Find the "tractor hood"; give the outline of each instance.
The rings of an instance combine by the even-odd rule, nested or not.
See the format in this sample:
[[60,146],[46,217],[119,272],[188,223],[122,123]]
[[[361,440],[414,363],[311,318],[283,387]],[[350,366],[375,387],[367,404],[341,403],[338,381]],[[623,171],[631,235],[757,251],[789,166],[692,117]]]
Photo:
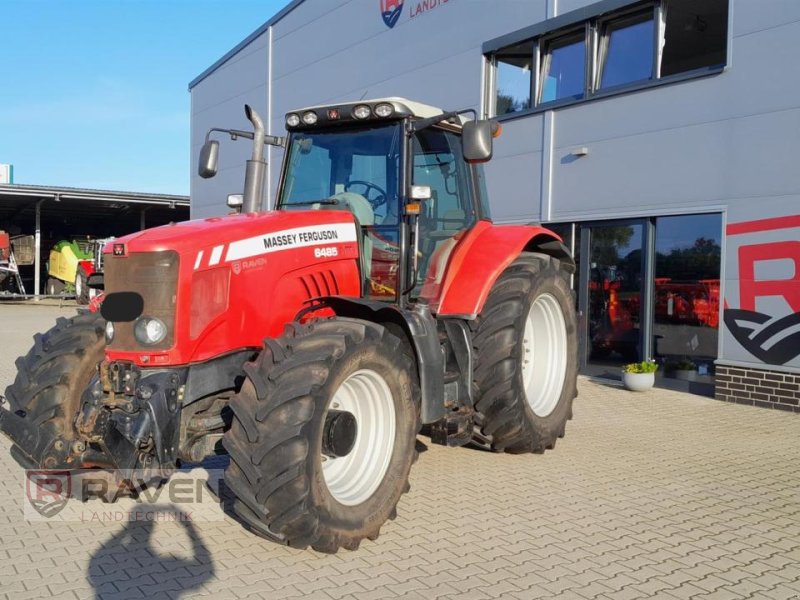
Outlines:
[[203,258],[210,258],[213,253],[219,256],[213,264],[244,258],[243,254],[254,256],[267,253],[274,248],[288,249],[313,245],[327,241],[355,241],[355,220],[349,212],[340,210],[307,210],[303,211],[279,211],[218,217],[174,223],[121,237],[106,246],[105,253],[112,253],[115,246],[124,245],[124,253],[145,252],[172,250],[182,255],[193,252],[203,254]]
[[[358,227],[352,213],[342,210],[302,210],[236,215],[183,222],[148,230],[117,239],[106,246],[104,316],[114,323],[115,333],[106,350],[108,360],[130,361],[141,366],[183,365],[202,361],[242,349],[260,347],[264,338],[279,335],[285,325],[322,295],[361,296],[361,283]],[[137,338],[137,326],[142,327],[147,320],[160,320],[166,335],[146,343]],[[114,318],[112,306],[122,303],[126,293],[142,298],[138,313]]]

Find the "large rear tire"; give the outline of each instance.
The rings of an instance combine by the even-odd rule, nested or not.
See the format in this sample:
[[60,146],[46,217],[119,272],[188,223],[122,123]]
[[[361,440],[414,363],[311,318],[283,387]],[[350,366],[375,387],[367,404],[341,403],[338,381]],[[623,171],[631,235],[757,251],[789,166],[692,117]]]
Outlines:
[[[224,475],[226,484],[236,498],[232,508],[255,533],[300,549],[310,546],[321,552],[336,552],[339,548],[356,549],[364,538],[375,539],[385,521],[396,517],[396,506],[402,494],[409,490],[408,475],[416,456],[415,442],[418,429],[417,388],[411,375],[413,367],[398,338],[379,325],[354,319],[338,318],[290,327],[281,338],[266,340],[264,351],[245,367],[246,381],[230,403],[235,418],[223,442],[232,460]],[[354,417],[356,428],[349,439],[337,438],[331,419],[341,414]],[[330,449],[334,446],[344,447],[337,457]]]
[[572,417],[572,403],[577,393],[577,325],[573,298],[566,276],[558,260],[543,254],[525,252],[501,274],[491,291],[483,310],[473,325],[473,341],[475,353],[474,386],[477,412],[478,440],[484,444],[488,441],[493,450],[511,453],[541,452],[554,447],[558,438],[564,435],[567,420]]
[[31,439],[17,440],[17,446],[41,468],[65,467],[59,462],[76,438],[75,420],[80,407],[80,398],[96,371],[97,365],[103,360],[105,347],[104,330],[105,323],[99,314],[91,313],[70,318],[59,318],[55,326],[45,333],[34,335],[34,344],[27,354],[16,361],[17,373],[14,383],[6,389],[5,395],[10,404],[11,419],[22,419],[25,426],[15,430],[25,432]]

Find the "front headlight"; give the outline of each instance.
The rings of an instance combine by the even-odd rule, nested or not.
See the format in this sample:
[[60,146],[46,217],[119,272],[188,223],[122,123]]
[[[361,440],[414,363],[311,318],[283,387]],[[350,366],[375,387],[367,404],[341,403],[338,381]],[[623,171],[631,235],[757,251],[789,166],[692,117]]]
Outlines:
[[106,344],[111,343],[114,337],[115,331],[114,325],[112,321],[107,321],[105,327],[105,334]]
[[137,341],[144,345],[155,345],[162,341],[166,336],[167,332],[167,328],[163,321],[154,317],[141,317],[136,322],[134,328],[134,335]]

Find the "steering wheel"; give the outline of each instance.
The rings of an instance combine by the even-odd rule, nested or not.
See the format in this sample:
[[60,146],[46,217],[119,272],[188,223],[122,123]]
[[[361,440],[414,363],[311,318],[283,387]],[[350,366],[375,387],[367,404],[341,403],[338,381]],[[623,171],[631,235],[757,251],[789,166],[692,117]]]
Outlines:
[[[351,186],[356,185],[364,186],[365,189],[362,195],[366,197],[374,209],[380,207],[388,202],[388,196],[386,191],[374,183],[362,180],[351,180],[345,186],[345,191],[350,191]],[[373,190],[379,194],[374,200],[369,200],[368,195],[370,190]]]

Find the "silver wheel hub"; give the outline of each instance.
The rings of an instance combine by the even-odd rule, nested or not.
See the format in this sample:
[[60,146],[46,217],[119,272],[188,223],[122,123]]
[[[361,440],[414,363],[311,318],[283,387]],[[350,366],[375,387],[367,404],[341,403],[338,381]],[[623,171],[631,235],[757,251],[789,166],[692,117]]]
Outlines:
[[545,293],[535,299],[526,318],[523,337],[522,376],[526,399],[533,413],[540,417],[545,417],[552,413],[559,401],[563,388],[568,361],[566,323],[562,309],[558,301],[553,295]]
[[[363,503],[371,497],[384,479],[392,456],[396,432],[396,420],[395,407],[391,391],[384,378],[374,370],[362,369],[353,373],[342,383],[333,396],[328,409],[351,414],[356,421],[355,438],[352,442],[352,449],[344,456],[331,456],[331,451],[321,456],[323,478],[330,494],[341,504],[352,506]],[[322,434],[326,436],[329,429],[326,425]]]

